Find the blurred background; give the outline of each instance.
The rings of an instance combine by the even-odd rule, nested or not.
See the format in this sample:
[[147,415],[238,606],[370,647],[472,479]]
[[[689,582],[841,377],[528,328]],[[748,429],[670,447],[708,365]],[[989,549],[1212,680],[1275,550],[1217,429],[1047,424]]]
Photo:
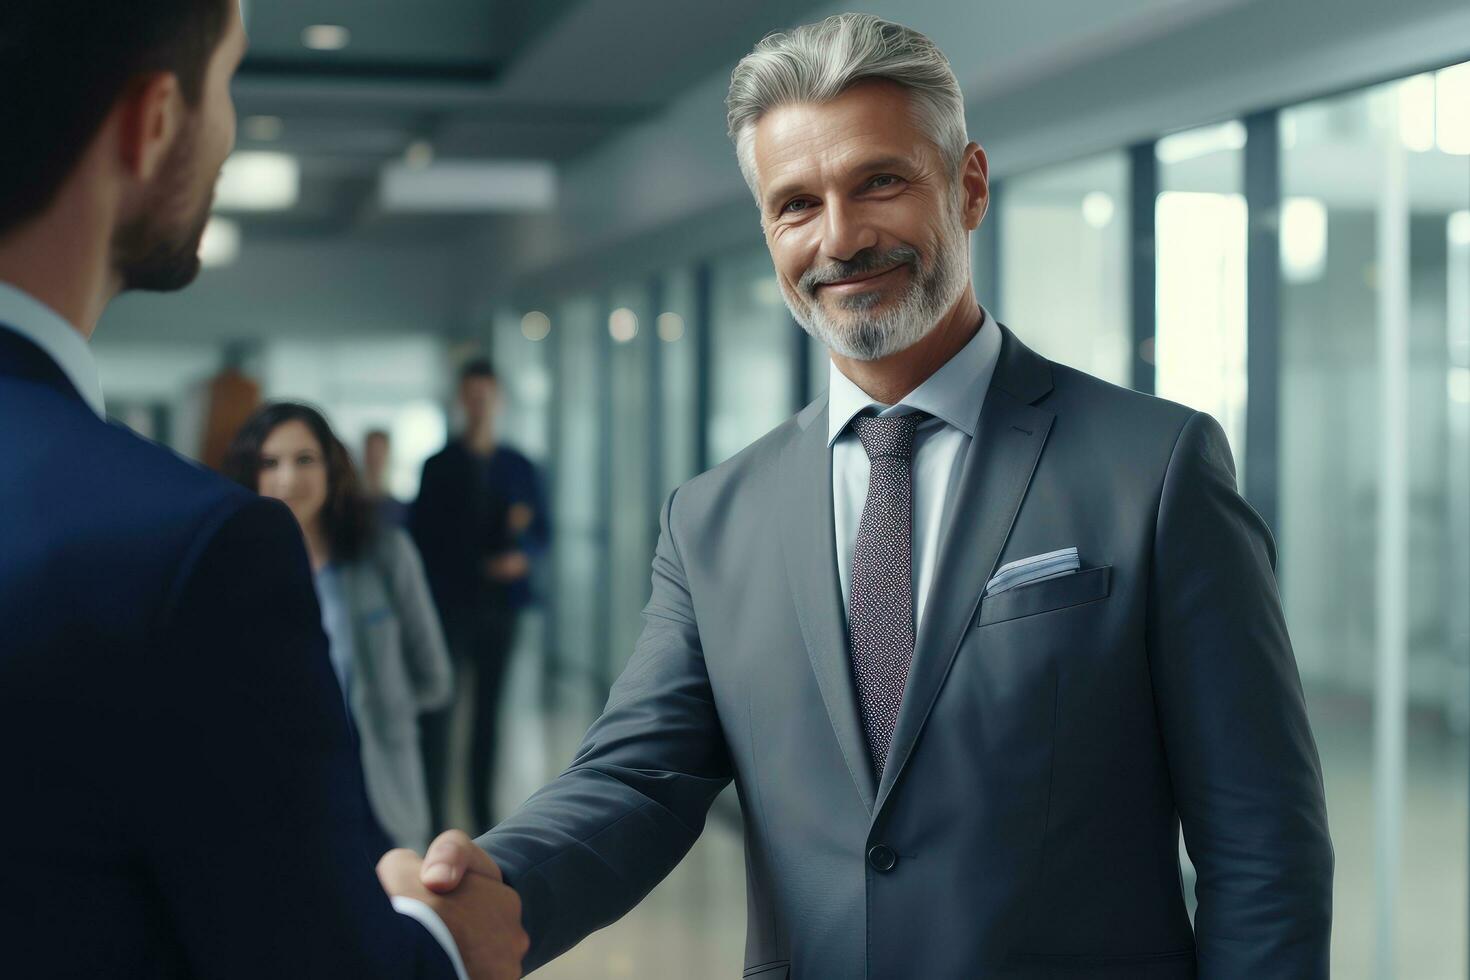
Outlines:
[[[1470,7],[1460,0],[1034,0],[1024,3],[929,0],[858,4],[708,0],[247,0],[251,53],[236,83],[240,144],[222,179],[199,282],[181,297],[126,296],[107,313],[94,344],[112,417],[211,464],[256,400],[289,396],[319,404],[354,451],[372,428],[391,435],[388,490],[413,501],[423,463],[455,430],[455,370],[475,355],[494,358],[504,401],[499,434],[540,466],[554,541],[513,662],[501,724],[498,800],[511,807],[564,765],[636,641],[661,501],[674,486],[759,437],[825,388],[827,361],[787,314],[723,125],[729,68],[765,33],[852,8],[925,31],[949,56],[966,93],[971,135],[990,153],[994,202],[972,245],[977,293],[989,310],[1045,356],[1212,413],[1230,434],[1243,493],[1272,526],[1279,546],[1279,581],[1323,761],[1337,863],[1333,975],[1343,978],[1466,978],[1470,760]],[[723,797],[690,859],[635,912],[541,972],[552,978],[732,976],[743,951],[745,890],[739,808]],[[451,822],[467,824],[464,787],[455,788]]]

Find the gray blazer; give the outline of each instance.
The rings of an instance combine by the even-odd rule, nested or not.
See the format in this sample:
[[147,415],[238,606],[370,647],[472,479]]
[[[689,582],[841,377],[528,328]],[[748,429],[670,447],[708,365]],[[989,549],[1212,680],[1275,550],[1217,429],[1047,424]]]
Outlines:
[[[1238,494],[1224,432],[1209,415],[1108,384],[1034,354],[1004,327],[1001,353],[958,484],[884,777],[875,781],[858,717],[835,564],[825,396],[734,458],[679,488],[664,508],[642,638],[571,767],[480,842],[523,896],[531,969],[627,911],[664,877],[699,836],[709,803],[733,777],[745,817],[748,923],[747,978],[1143,978],[1326,978],[1333,864],[1319,764],[1276,587],[1274,542],[1263,522]],[[1009,561],[1076,546],[1083,568],[983,599],[984,583]],[[1181,825],[1198,874],[1198,912],[1192,928],[1182,890],[1176,843]]]
[[382,527],[361,559],[343,567],[344,587],[350,607],[354,653],[351,707],[361,744],[362,764],[370,802],[377,820],[396,845],[423,851],[432,830],[418,738],[418,713],[445,706],[452,698],[453,670],[419,557],[408,535],[398,527]]

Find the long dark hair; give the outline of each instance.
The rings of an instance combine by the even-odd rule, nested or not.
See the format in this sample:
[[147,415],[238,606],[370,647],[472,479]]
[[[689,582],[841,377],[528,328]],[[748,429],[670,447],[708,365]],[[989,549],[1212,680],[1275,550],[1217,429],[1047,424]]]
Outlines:
[[334,560],[351,562],[361,556],[375,531],[374,511],[361,489],[361,483],[348,451],[319,411],[302,403],[282,401],[267,404],[256,411],[241,427],[228,448],[222,468],[223,474],[253,492],[258,492],[263,444],[278,427],[292,421],[299,421],[309,429],[321,446],[327,470],[327,494],[321,515],[322,525]]

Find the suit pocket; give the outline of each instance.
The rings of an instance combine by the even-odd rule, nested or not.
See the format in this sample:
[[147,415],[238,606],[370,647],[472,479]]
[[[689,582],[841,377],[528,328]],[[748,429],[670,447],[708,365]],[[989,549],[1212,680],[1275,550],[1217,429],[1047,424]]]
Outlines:
[[790,969],[790,961],[777,961],[747,968],[742,975],[743,980],[751,980],[751,978],[758,978],[758,980],[788,980]]
[[1085,569],[1063,576],[1016,587],[1007,591],[983,599],[974,624],[977,628],[1023,617],[1031,616],[1101,599],[1109,595],[1111,569],[1111,565]]

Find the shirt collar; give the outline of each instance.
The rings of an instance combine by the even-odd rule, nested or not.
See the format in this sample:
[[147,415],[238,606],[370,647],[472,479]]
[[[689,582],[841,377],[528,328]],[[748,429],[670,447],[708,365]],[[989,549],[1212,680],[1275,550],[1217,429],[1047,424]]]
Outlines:
[[869,407],[877,408],[880,415],[896,415],[920,410],[962,431],[973,439],[982,405],[998,360],[1001,344],[999,327],[983,308],[981,326],[969,342],[917,388],[891,407],[876,401],[842,373],[833,362],[829,367],[828,442],[829,447],[841,436],[855,416]]
[[0,282],[0,324],[13,330],[34,344],[53,360],[88,405],[100,417],[105,419],[104,401],[95,360],[90,348],[80,332],[57,313],[28,294],[4,282]]

